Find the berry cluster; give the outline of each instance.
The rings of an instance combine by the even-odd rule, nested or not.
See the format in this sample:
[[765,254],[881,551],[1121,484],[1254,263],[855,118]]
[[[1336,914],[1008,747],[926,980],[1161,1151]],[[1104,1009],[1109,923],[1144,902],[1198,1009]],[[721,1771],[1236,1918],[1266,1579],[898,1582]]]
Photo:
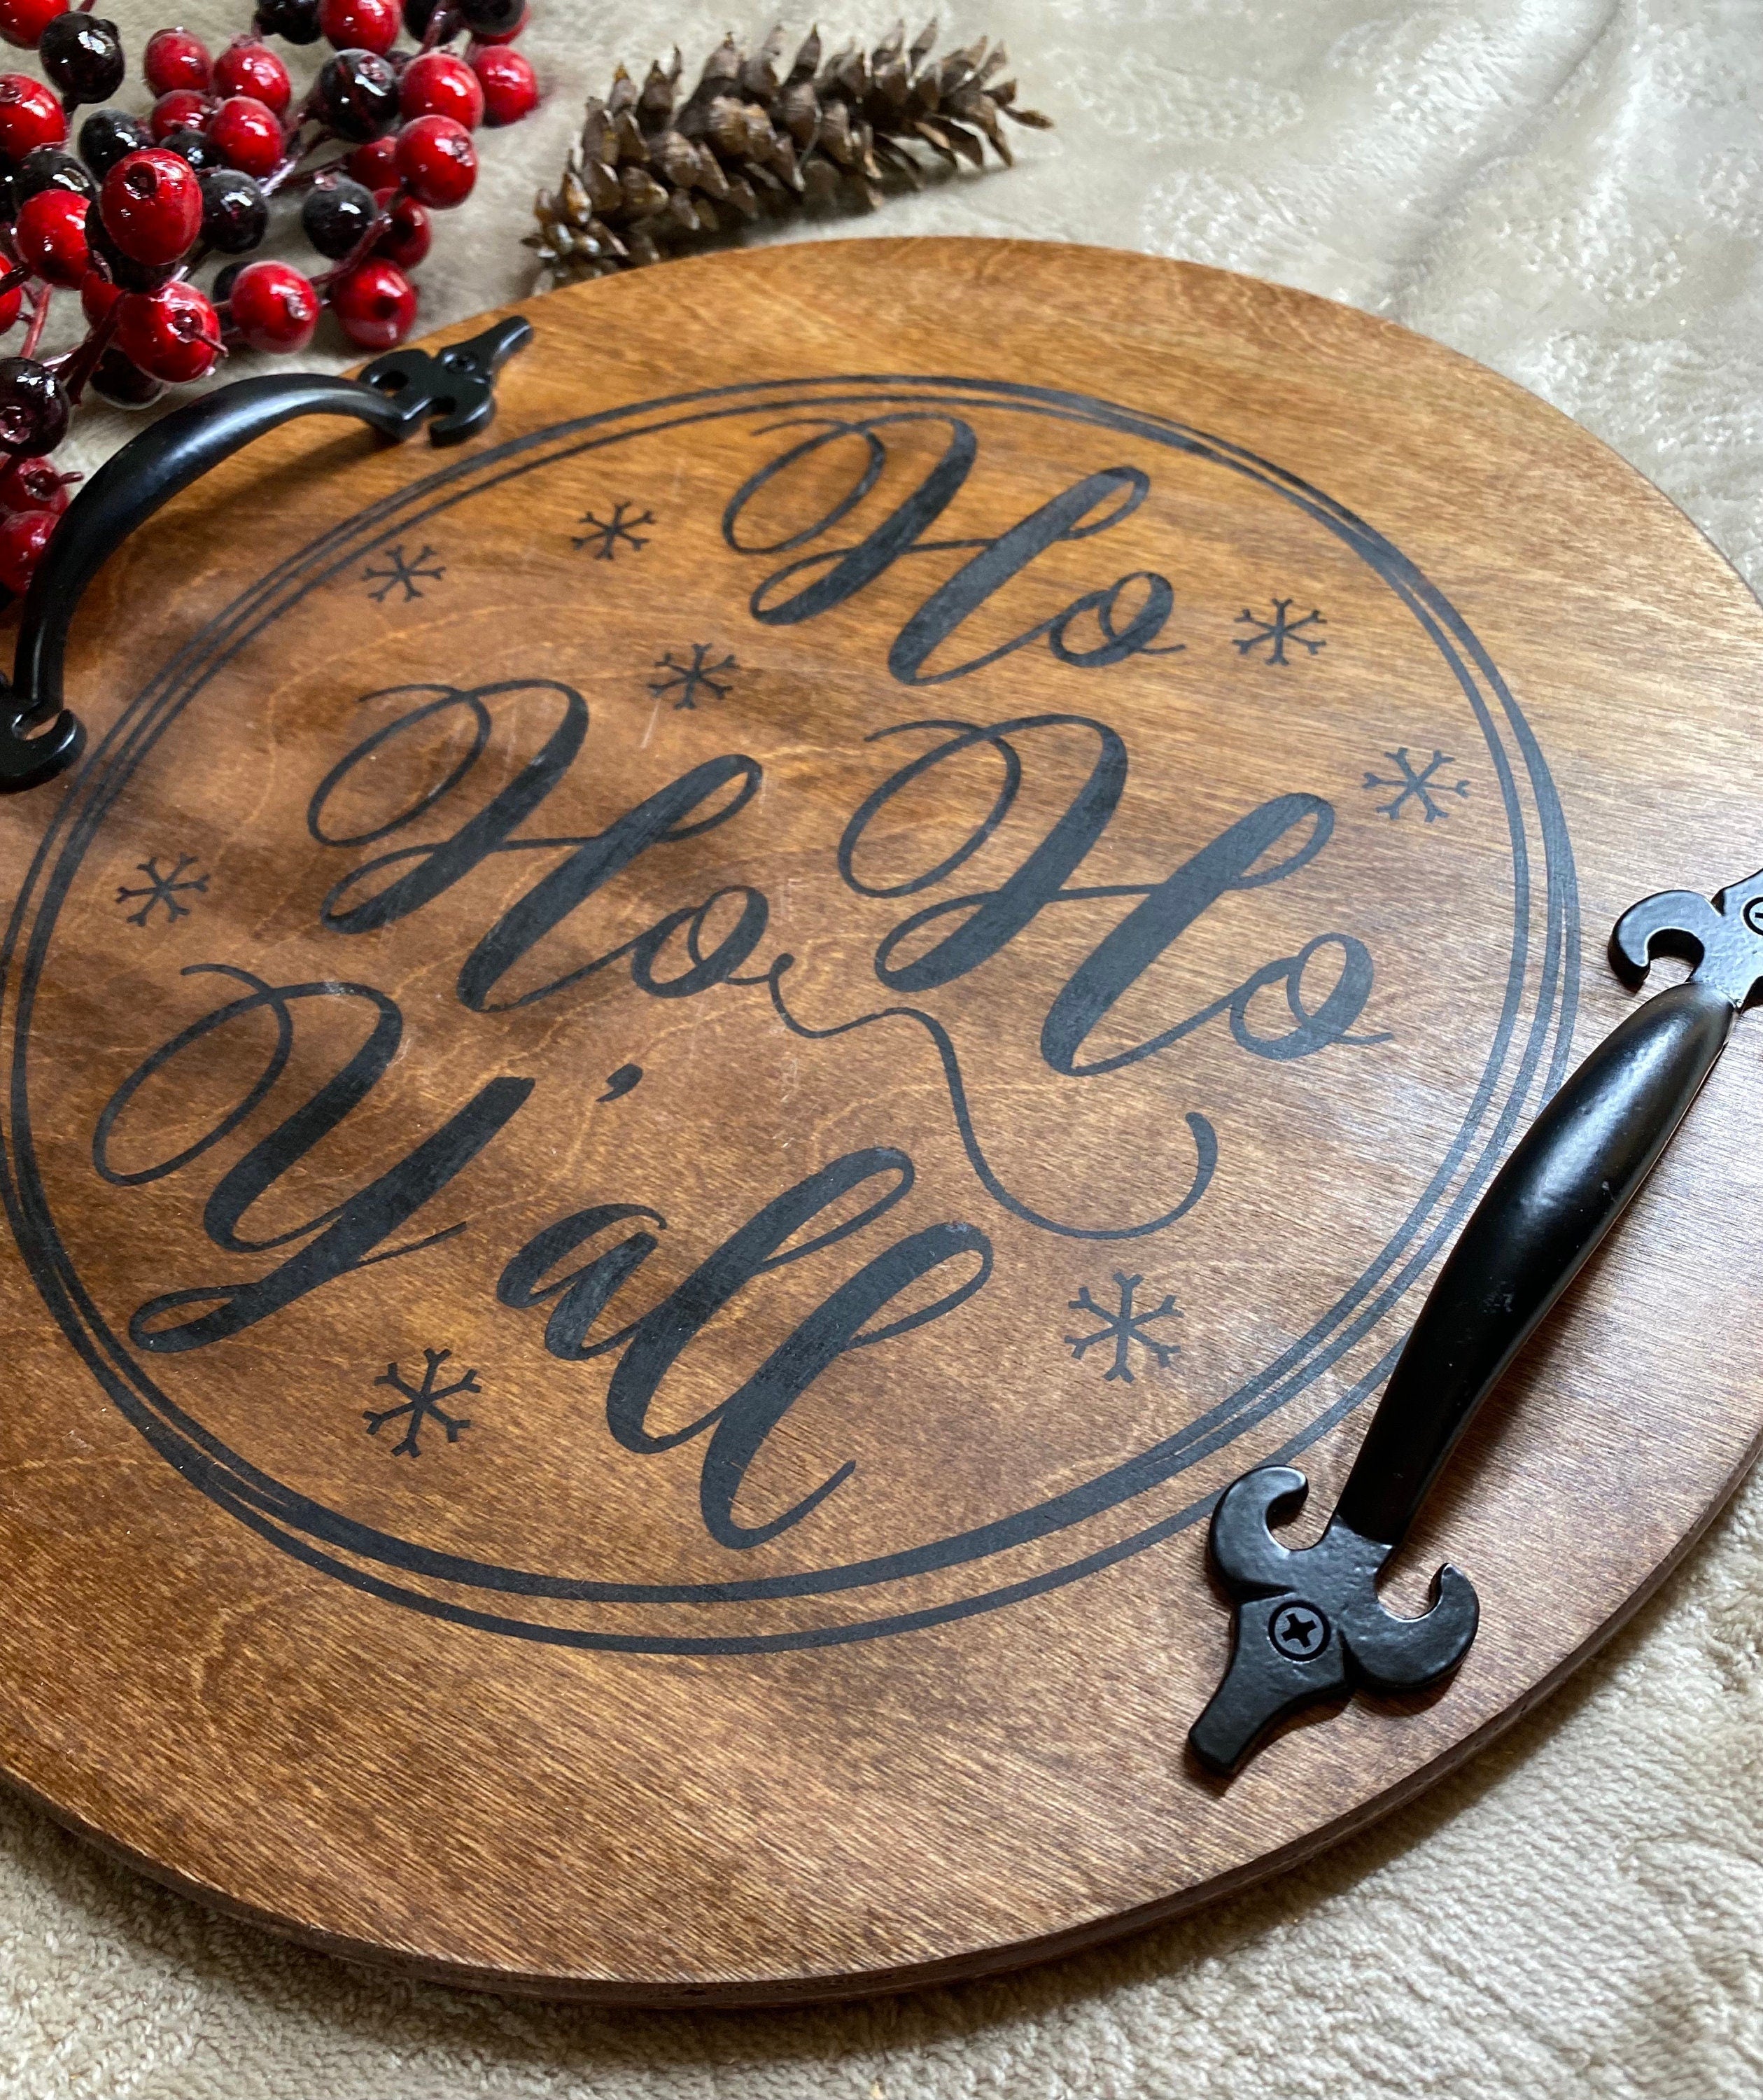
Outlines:
[[[170,386],[205,378],[234,344],[276,353],[303,350],[327,306],[350,342],[379,352],[402,342],[414,324],[418,297],[409,275],[431,245],[430,213],[462,204],[477,178],[474,130],[519,121],[539,99],[532,68],[513,46],[525,25],[527,0],[258,0],[253,30],[216,56],[182,28],[162,29],[147,43],[142,68],[153,103],[143,117],[107,106],[127,75],[117,29],[68,0],[0,0],[0,39],[37,55],[46,79],[0,72],[0,339],[23,321],[19,353],[0,356],[0,587],[22,591],[68,503],[69,480],[50,461],[86,389],[118,406],[144,406]],[[298,222],[309,244],[333,267],[313,275],[254,254],[266,239],[276,192],[302,195]],[[77,292],[86,332],[77,346],[55,359],[37,355],[55,290]],[[302,95],[268,38],[333,48]],[[205,291],[195,274],[218,258],[218,273]]]

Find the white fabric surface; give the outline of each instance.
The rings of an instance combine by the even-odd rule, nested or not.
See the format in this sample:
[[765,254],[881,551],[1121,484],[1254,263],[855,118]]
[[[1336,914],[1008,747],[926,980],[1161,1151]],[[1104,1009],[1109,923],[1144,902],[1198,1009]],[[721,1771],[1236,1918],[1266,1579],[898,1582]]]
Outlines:
[[[1539,1715],[1419,1805],[1262,1891],[1090,1957],[1004,1980],[848,2010],[744,2016],[613,2015],[475,1998],[352,1971],[213,1917],[112,1867],[23,1807],[0,1802],[0,2090],[111,2100],[1271,2100],[1271,2096],[1589,2096],[1694,2100],[1763,2091],[1762,1482],[1751,1485],[1659,1603]],[[1670,492],[1756,582],[1763,564],[1763,0],[1493,0],[1427,6],[1317,0],[963,0],[947,17],[954,33],[1003,33],[1055,134],[1023,135],[1022,165],[819,232],[971,232],[1131,245],[1263,274],[1386,314],[1497,367],[1586,423]],[[458,318],[528,288],[531,259],[517,245],[533,187],[552,178],[584,92],[678,41],[695,62],[728,24],[701,5],[531,0],[548,107],[525,128],[489,137],[479,196],[447,224],[422,277],[428,323]],[[245,0],[186,0],[183,20],[222,42],[247,12]],[[155,0],[107,0],[135,51],[170,11]],[[841,3],[826,32],[885,28]],[[88,426],[89,457],[122,434],[112,417]]]

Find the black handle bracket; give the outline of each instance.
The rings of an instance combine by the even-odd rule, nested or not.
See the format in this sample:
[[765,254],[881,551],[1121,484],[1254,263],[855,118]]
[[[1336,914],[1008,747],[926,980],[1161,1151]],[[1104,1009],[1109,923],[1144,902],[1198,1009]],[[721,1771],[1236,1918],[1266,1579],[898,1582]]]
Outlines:
[[369,364],[358,380],[301,372],[241,380],[188,403],[143,431],[104,465],[75,497],[50,543],[24,598],[11,682],[0,680],[0,792],[20,792],[51,780],[74,763],[84,745],[84,726],[63,703],[65,640],[77,604],[98,569],[125,538],[168,501],[235,452],[285,422],[312,412],[349,414],[368,424],[383,440],[402,443],[427,423],[433,444],[456,445],[484,428],[495,413],[495,381],[501,365],[533,337],[530,322],[513,316],[441,351],[392,351]]
[[1281,1718],[1355,1689],[1417,1690],[1439,1681],[1464,1660],[1476,1635],[1479,1605],[1468,1577],[1447,1564],[1435,1574],[1432,1608],[1412,1621],[1388,1612],[1376,1595],[1376,1581],[1479,1405],[1643,1184],[1724,1048],[1739,1011],[1763,995],[1763,871],[1708,898],[1686,891],[1662,892],[1629,907],[1611,933],[1610,960],[1624,982],[1637,988],[1658,952],[1688,959],[1695,970],[1633,1012],[1578,1066],[1543,1110],[1475,1207],[1426,1298],[1369,1426],[1326,1531],[1312,1546],[1293,1551],[1274,1538],[1271,1525],[1302,1506],[1305,1476],[1283,1465],[1257,1468],[1227,1489],[1214,1509],[1210,1540],[1213,1569],[1236,1604],[1230,1662],[1217,1692],[1190,1732],[1189,1743],[1203,1767],[1220,1776],[1234,1772]]

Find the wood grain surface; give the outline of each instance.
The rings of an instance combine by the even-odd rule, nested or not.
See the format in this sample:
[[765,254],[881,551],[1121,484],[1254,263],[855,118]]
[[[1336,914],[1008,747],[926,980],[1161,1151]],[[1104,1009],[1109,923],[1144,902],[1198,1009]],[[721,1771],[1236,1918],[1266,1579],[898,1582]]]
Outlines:
[[1656,1584],[1730,1489],[1763,1429],[1749,1303],[1763,1193],[1761,1032],[1746,1026],[1651,1186],[1470,1435],[1403,1555],[1390,1598],[1416,1610],[1442,1557],[1474,1577],[1483,1627],[1453,1683],[1295,1726],[1227,1786],[1185,1761],[1183,1737],[1223,1665],[1228,1617],[1203,1567],[1209,1500],[1251,1463],[1294,1458],[1321,1520],[1441,1251],[1552,1081],[1630,1006],[1602,958],[1613,918],[1650,890],[1718,888],[1763,858],[1750,714],[1763,615],[1686,520],[1585,432],[1495,375],[1377,320],[1259,282],[1099,249],[928,240],[799,245],[675,265],[541,300],[488,436],[452,455],[302,423],[194,488],[112,560],[77,620],[68,695],[94,732],[79,774],[0,807],[7,1243],[0,1285],[9,1392],[0,1416],[0,1761],[11,1781],[149,1873],[309,1942],[469,1983],[648,2003],[782,2001],[970,1973],[1075,1946],[1244,1885],[1410,1796],[1542,1696]]

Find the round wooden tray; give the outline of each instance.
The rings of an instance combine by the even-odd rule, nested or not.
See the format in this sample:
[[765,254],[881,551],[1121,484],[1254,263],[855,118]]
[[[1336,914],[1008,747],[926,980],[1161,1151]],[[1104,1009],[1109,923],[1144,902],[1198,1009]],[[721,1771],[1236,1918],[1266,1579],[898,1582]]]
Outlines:
[[1302,1453],[1320,1521],[1441,1251],[1553,1080],[1630,1004],[1601,955],[1615,914],[1646,892],[1735,880],[1763,855],[1751,743],[1759,609],[1681,514],[1584,431],[1492,373],[1386,324],[1288,290],[1128,254],[975,240],[800,245],[672,266],[541,300],[488,436],[452,455],[300,424],[196,487],[112,562],[78,618],[68,695],[94,732],[82,772],[0,808],[4,861],[7,1405],[0,1413],[0,1762],[17,1785],[155,1875],[307,1941],[461,1981],[641,2002],[784,2001],[969,1973],[1076,1946],[1245,1883],[1408,1797],[1541,1696],[1653,1586],[1729,1491],[1763,1427],[1748,1321],[1763,1168],[1756,1037],[1741,1036],[1649,1192],[1453,1461],[1391,1593],[1411,1609],[1447,1555],[1481,1591],[1481,1639],[1448,1689],[1292,1728],[1229,1786],[1199,1774],[1183,1738],[1221,1669],[1229,1622],[1203,1568],[1209,1500],[1252,1462]]

